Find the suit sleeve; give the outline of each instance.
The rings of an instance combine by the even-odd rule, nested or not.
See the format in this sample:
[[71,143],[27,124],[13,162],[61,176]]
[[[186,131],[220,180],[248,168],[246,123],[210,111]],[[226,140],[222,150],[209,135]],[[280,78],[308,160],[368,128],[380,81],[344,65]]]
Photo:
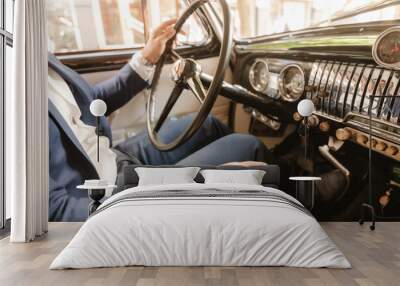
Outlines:
[[[77,191],[76,186],[82,183],[84,178],[96,178],[92,172],[82,155],[74,150],[74,146],[67,138],[52,116],[49,116],[49,206],[49,221],[85,221],[87,217],[88,213],[89,198],[87,192],[78,190]],[[53,108],[51,103],[48,108]]]
[[107,108],[106,117],[112,113],[124,105],[134,97],[138,93],[148,86],[148,83],[139,76],[139,74],[135,72],[129,64],[126,64],[115,76],[110,79],[93,86],[94,94],[95,98],[102,99],[107,104]]

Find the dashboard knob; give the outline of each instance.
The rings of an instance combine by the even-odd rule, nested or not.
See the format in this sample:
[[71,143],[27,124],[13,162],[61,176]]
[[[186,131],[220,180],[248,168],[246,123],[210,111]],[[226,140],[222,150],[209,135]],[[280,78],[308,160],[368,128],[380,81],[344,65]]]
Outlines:
[[357,143],[362,144],[360,145],[365,145],[368,141],[368,137],[366,135],[362,134],[358,134],[356,138]]
[[322,132],[329,132],[330,128],[330,126],[329,122],[325,121],[324,121],[320,123],[319,127]]
[[299,122],[302,120],[302,116],[297,112],[295,112],[294,114],[293,112],[293,117],[294,121]]
[[351,138],[352,135],[350,130],[349,130],[345,128],[340,128],[336,130],[336,135],[337,139],[344,141],[345,141]]
[[319,120],[317,116],[313,115],[309,117],[308,118],[308,124],[310,127],[314,127],[318,126],[319,122]]
[[379,151],[383,151],[387,148],[387,144],[381,141],[378,141],[378,142],[375,147],[375,149]]
[[396,155],[399,151],[399,149],[395,146],[389,146],[385,151],[386,154],[390,156],[392,156]]

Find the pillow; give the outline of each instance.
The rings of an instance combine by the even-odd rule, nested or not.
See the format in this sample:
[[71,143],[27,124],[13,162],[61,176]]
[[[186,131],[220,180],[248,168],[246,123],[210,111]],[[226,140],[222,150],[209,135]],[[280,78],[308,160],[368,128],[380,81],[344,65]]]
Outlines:
[[139,181],[138,185],[141,186],[155,185],[176,184],[195,183],[194,179],[199,172],[200,168],[196,167],[174,168],[153,168],[139,167],[134,169],[139,177]]
[[213,183],[231,183],[238,184],[257,185],[261,185],[264,176],[266,172],[261,170],[223,170],[207,169],[200,172],[204,179],[206,184]]
[[[199,167],[203,170],[213,169],[232,170],[262,170],[266,172],[263,178],[262,185],[265,186],[275,188],[279,188],[280,184],[280,169],[278,165],[271,165],[257,166],[249,168],[245,168],[238,166],[198,166],[188,166],[166,165],[128,165],[123,167],[123,171],[120,176],[120,180],[118,182],[118,187],[114,189],[113,194],[115,194],[126,189],[131,188],[138,186],[139,177],[135,169],[140,167],[149,168],[172,168],[195,167]],[[194,181],[198,183],[204,183],[204,178],[199,172],[195,178]]]

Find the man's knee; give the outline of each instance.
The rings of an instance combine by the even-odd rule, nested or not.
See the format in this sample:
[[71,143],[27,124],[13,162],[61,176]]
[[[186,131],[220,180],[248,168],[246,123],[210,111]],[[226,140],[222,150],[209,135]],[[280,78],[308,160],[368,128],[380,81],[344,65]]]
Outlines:
[[266,147],[262,141],[258,138],[255,136],[249,134],[245,134],[233,133],[235,134],[228,135],[227,138],[230,144],[237,144],[241,146],[252,146],[253,148],[262,149],[266,149]]
[[[172,119],[169,123],[173,126],[175,127],[180,126],[182,130],[186,129],[195,119],[197,114],[193,113],[185,115],[177,120]],[[214,129],[223,125],[225,124],[221,123],[218,119],[211,115],[208,115],[204,121],[201,127],[203,129],[209,130]]]
[[275,163],[275,159],[272,152],[268,150],[264,143],[260,139],[255,136],[247,134],[238,134],[237,133],[226,136],[226,148],[233,148],[231,149],[239,148],[240,151],[249,154],[246,156],[251,156],[252,160],[256,161],[260,161],[270,163]]
[[232,131],[227,125],[223,123],[218,119],[212,115],[208,115],[203,124],[203,128],[204,128],[209,131],[209,132],[218,134],[218,136],[224,136],[232,133]]

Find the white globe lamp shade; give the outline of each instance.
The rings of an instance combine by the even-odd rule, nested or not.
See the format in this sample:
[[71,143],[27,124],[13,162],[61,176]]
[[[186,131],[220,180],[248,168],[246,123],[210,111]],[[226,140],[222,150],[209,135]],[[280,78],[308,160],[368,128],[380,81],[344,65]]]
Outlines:
[[91,114],[97,117],[104,116],[107,110],[107,106],[105,102],[103,100],[97,99],[93,101],[92,101],[90,105],[90,110]]
[[297,108],[299,114],[304,117],[308,117],[312,115],[312,114],[315,110],[315,107],[312,101],[308,99],[303,99],[305,100],[301,100],[298,105]]

